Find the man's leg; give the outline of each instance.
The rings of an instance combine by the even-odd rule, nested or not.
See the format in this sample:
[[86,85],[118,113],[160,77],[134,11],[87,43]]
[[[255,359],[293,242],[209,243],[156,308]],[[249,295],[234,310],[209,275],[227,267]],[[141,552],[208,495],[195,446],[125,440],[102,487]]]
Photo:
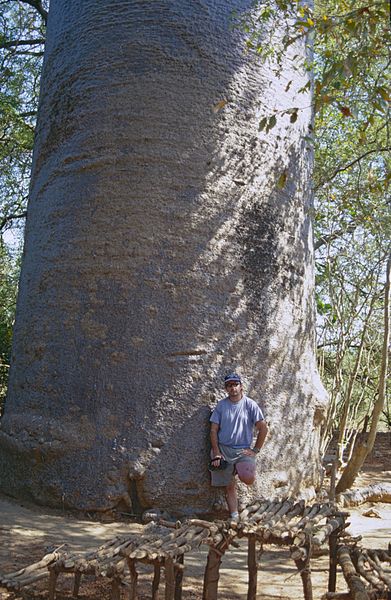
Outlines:
[[255,460],[248,460],[238,461],[236,464],[236,471],[238,475],[240,480],[247,485],[251,485],[254,483],[256,474],[256,467]]
[[231,516],[237,516],[238,510],[238,500],[237,496],[236,483],[234,477],[230,484],[226,486],[226,498],[228,506]]

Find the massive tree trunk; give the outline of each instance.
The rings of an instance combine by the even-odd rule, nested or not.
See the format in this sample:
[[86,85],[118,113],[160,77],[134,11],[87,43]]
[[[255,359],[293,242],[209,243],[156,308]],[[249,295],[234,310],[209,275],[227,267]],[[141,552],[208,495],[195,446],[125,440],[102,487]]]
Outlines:
[[[248,496],[295,493],[316,486],[319,480],[319,424],[325,400],[314,360],[313,275],[310,178],[311,156],[303,141],[311,117],[309,108],[302,109],[295,124],[283,116],[268,134],[258,132],[259,120],[273,110],[311,104],[308,96],[296,95],[307,75],[294,73],[289,59],[279,80],[254,57],[245,53],[240,33],[230,29],[231,10],[249,8],[250,0],[148,0],[52,0],[49,20],[10,381],[0,436],[1,489],[16,496],[29,496],[42,503],[89,509],[103,509],[123,503],[133,510],[156,506],[178,513],[210,511],[215,497],[207,475],[209,410],[222,395],[222,376],[233,368],[243,374],[247,393],[262,405],[271,431],[258,461],[259,477]],[[292,54],[306,51],[296,46]]]

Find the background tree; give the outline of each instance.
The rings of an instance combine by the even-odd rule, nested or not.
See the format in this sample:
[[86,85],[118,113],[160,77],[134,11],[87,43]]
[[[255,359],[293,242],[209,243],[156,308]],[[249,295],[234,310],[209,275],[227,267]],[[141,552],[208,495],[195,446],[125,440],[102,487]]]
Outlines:
[[378,384],[375,397],[371,407],[368,436],[357,446],[351,455],[339,481],[336,488],[337,493],[343,492],[352,486],[359,471],[368,455],[372,450],[374,446],[379,420],[385,405],[386,393],[386,385],[388,369],[388,361],[390,334],[390,297],[391,275],[391,258],[389,256],[386,267],[386,281],[384,289],[384,322],[383,337],[380,356],[380,364],[379,373],[377,378]]
[[0,413],[1,415],[2,400],[5,396],[7,386],[11,349],[12,333],[16,301],[17,279],[19,275],[19,266],[16,259],[12,256],[4,245],[0,245],[0,304],[1,308],[0,315]]
[[13,2],[8,0],[0,2],[1,17],[0,46],[1,57],[0,80],[0,125],[1,129],[0,164],[2,185],[0,191],[0,231],[3,236],[5,230],[11,226],[17,226],[17,220],[25,218],[31,163],[31,155],[36,114],[39,83],[42,61],[46,13],[40,2]]
[[47,15],[45,8],[40,2],[18,2],[2,0],[0,4],[0,193],[0,334],[0,414],[5,395],[9,369],[12,331],[16,301],[16,293],[19,274],[21,251],[31,165],[31,156],[38,98],[39,81],[42,63],[45,22]]
[[[313,27],[317,29],[315,49],[324,58],[318,61],[315,84],[319,98],[315,106],[316,154],[315,185],[316,211],[317,288],[318,310],[320,314],[318,336],[323,378],[330,393],[330,404],[323,432],[322,448],[324,452],[333,432],[338,436],[338,457],[340,465],[348,464],[338,486],[339,492],[352,484],[373,443],[379,423],[379,391],[384,376],[385,296],[386,267],[390,251],[391,227],[389,197],[390,165],[389,99],[385,84],[385,77],[390,61],[386,3],[354,3],[342,5],[320,3],[315,13]],[[381,403],[389,404],[385,388]],[[322,11],[335,10],[332,16]],[[368,427],[370,442],[366,442]]]

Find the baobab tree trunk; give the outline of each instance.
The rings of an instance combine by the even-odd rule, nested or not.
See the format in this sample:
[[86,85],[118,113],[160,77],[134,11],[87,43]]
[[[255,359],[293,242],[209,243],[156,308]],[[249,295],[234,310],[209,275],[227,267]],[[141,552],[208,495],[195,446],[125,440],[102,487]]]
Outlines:
[[[288,59],[280,79],[244,50],[240,32],[230,29],[231,11],[249,9],[250,0],[152,0],[143,3],[138,0],[51,0],[47,39],[9,390],[1,427],[0,473],[2,490],[48,504],[93,509],[125,505],[135,511],[155,506],[179,513],[210,511],[214,498],[207,471],[209,410],[222,395],[222,376],[232,368],[243,373],[247,392],[263,406],[271,430],[259,464],[258,484],[248,494],[270,496],[313,488],[319,481],[319,425],[325,401],[314,360],[313,278],[309,182],[312,157],[303,140],[311,118],[309,96],[296,95],[308,77],[294,72]],[[259,120],[273,110],[293,107],[303,105],[296,123],[283,116],[268,134],[258,132]],[[304,54],[304,47],[295,47],[294,52]]]

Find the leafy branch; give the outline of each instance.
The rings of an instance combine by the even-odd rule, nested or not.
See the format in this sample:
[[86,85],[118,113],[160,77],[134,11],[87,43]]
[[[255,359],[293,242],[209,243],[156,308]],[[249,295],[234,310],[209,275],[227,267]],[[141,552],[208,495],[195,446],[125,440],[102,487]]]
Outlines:
[[36,38],[38,39],[22,40],[12,40],[0,42],[0,49],[8,49],[14,47],[22,46],[41,45],[45,43],[45,38]]
[[23,3],[31,6],[32,7],[39,13],[43,20],[45,25],[47,25],[48,13],[48,11],[44,8],[42,3],[41,0],[19,0]]
[[383,147],[379,148],[374,148],[367,151],[361,154],[353,160],[346,164],[342,166],[337,168],[328,178],[323,180],[320,184],[315,187],[315,191],[325,184],[333,180],[340,173],[346,171],[361,161],[368,156],[372,154],[377,154],[386,153],[390,151],[391,147]]
[[0,222],[0,232],[2,232],[5,228],[8,223],[12,221],[26,218],[27,214],[27,211],[24,211],[20,213],[12,213],[8,215],[4,216]]
[[[291,50],[291,46],[299,42],[306,43],[309,51],[313,48],[313,58],[307,58],[299,63],[297,55],[293,56],[292,63],[296,63],[296,70],[306,69],[310,73],[314,73],[314,111],[318,112],[328,105],[335,106],[343,117],[360,117],[360,102],[367,102],[367,112],[371,115],[372,109],[377,113],[386,114],[390,100],[385,69],[378,70],[375,85],[370,87],[361,85],[366,77],[369,83],[372,62],[388,64],[391,37],[388,24],[388,3],[383,0],[371,3],[359,3],[336,1],[320,1],[315,3],[315,9],[296,0],[276,0],[274,9],[267,1],[259,0],[256,4],[258,11],[258,17],[234,14],[235,23],[245,33],[248,50],[273,67],[278,77],[284,59]],[[337,9],[337,14],[333,14],[332,9]],[[270,116],[268,124],[270,130]]]

